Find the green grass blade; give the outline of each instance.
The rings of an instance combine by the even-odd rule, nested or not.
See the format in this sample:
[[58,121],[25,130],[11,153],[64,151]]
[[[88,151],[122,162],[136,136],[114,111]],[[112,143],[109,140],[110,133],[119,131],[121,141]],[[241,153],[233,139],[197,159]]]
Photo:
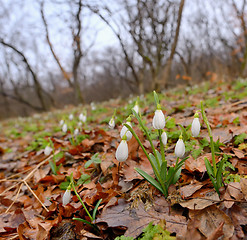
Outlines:
[[102,201],[102,199],[100,199],[95,206],[95,208],[94,208],[92,216],[93,220],[95,220],[97,211],[99,206]]

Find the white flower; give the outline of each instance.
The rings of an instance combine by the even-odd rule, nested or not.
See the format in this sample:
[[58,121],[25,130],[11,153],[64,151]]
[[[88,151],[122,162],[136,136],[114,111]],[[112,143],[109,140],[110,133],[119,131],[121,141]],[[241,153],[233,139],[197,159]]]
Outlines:
[[139,106],[137,102],[133,108],[134,111],[138,114],[139,114]]
[[155,112],[155,114],[153,120],[153,127],[156,129],[163,129],[165,126],[165,118],[163,113],[162,110],[158,109]]
[[201,126],[200,127],[200,122],[198,117],[196,115],[195,118],[194,118],[192,123],[191,130],[193,136],[196,137],[199,135]]
[[110,129],[114,129],[115,125],[115,121],[114,118],[111,118],[108,124]]
[[74,135],[77,136],[79,134],[79,130],[76,128],[74,131]]
[[69,116],[69,120],[73,120],[73,114],[70,114]]
[[82,126],[82,122],[78,122],[78,127],[80,128]]
[[64,123],[64,120],[60,120],[59,124],[61,127]]
[[90,106],[91,104],[91,108],[93,111],[96,110],[96,107],[94,102],[91,102]]
[[68,204],[70,202],[71,198],[71,190],[70,189],[66,189],[66,190],[63,196],[62,201],[64,206]]
[[62,127],[62,130],[65,134],[67,131],[67,124],[65,122]]
[[[123,126],[120,133],[120,136],[122,139],[125,134],[127,138],[127,140],[130,140],[132,138],[132,134],[128,129],[126,126]],[[132,127],[131,124],[131,122],[127,121],[126,124],[127,124],[131,127]]]
[[128,148],[127,141],[125,140],[121,140],[121,141],[116,151],[116,159],[120,162],[126,161],[128,157]]
[[49,146],[47,145],[44,150],[44,154],[47,156],[50,155],[53,149]]
[[79,116],[79,120],[85,123],[87,118],[86,115],[86,114],[81,113]]
[[185,152],[185,146],[181,135],[180,137],[176,144],[175,149],[175,155],[180,158],[182,158],[184,156]]
[[164,146],[167,144],[167,135],[165,131],[163,131],[163,133],[161,135],[161,139]]

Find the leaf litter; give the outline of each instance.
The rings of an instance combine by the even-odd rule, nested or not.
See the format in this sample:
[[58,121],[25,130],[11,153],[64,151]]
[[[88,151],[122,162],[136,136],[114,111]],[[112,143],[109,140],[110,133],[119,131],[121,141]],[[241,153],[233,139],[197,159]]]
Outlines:
[[[227,160],[233,167],[225,166],[225,185],[221,190],[220,196],[215,192],[206,172],[204,157],[210,158],[207,143],[208,139],[205,124],[202,125],[202,131],[198,143],[199,149],[198,154],[188,143],[187,150],[188,158],[183,168],[179,183],[169,189],[169,195],[167,199],[141,178],[133,168],[137,167],[144,170],[152,175],[152,169],[145,155],[134,138],[128,143],[130,153],[127,161],[119,165],[115,157],[115,152],[120,140],[119,134],[121,125],[129,114],[132,106],[121,100],[98,104],[99,112],[90,110],[90,106],[85,106],[92,119],[80,129],[81,140],[76,144],[72,144],[71,139],[73,135],[70,131],[64,135],[59,127],[59,121],[72,112],[79,115],[81,107],[68,108],[63,111],[56,111],[24,119],[13,119],[1,122],[0,151],[0,239],[113,239],[122,234],[128,237],[137,238],[141,236],[143,230],[151,222],[156,225],[163,220],[168,231],[178,239],[243,239],[247,234],[247,210],[246,206],[247,194],[247,137],[243,134],[247,134],[247,98],[237,99],[237,91],[229,100],[222,97],[223,89],[235,89],[230,85],[226,84],[207,92],[199,91],[184,98],[185,91],[177,89],[164,94],[161,103],[166,111],[166,116],[176,119],[175,124],[169,123],[172,130],[176,130],[178,122],[186,128],[191,123],[194,112],[198,109],[199,101],[216,97],[222,100],[214,106],[208,105],[206,110],[213,132],[214,140],[222,144],[216,152],[218,160],[227,155]],[[80,196],[88,208],[92,212],[98,200],[102,199],[94,224],[98,226],[99,231],[81,222],[71,219],[77,217],[89,220],[79,201],[72,191],[72,200],[66,206],[62,206],[63,187],[72,172],[76,184],[76,188]],[[151,125],[154,106],[145,96],[141,103],[144,118],[147,126]],[[55,151],[50,157],[44,155],[42,141],[38,141],[37,135],[43,135],[43,139],[48,140],[50,135]],[[169,132],[170,139],[166,151],[167,158],[170,165],[174,163],[175,159],[173,152],[177,135],[173,135]],[[49,160],[58,153],[63,153],[56,161],[57,166],[61,165],[56,175],[51,171]],[[106,120],[112,116],[114,108],[118,117],[115,129],[108,129]],[[140,130],[134,126],[138,136],[144,144],[145,149],[150,152],[151,148]],[[154,139],[154,144],[157,148],[160,144]],[[36,128],[25,127],[31,124]]]

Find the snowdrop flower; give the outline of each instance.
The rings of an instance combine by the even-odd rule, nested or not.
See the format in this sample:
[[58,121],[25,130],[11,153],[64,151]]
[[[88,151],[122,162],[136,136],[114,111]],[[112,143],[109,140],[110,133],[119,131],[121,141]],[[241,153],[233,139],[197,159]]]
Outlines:
[[71,198],[71,191],[70,187],[68,187],[65,192],[63,196],[62,200],[64,207],[66,205],[70,202]]
[[180,135],[179,139],[176,144],[175,149],[175,154],[178,158],[182,158],[184,156],[185,152],[185,147],[182,137],[182,135]]
[[199,118],[199,114],[196,112],[194,116],[193,123],[192,121],[191,131],[193,136],[196,137],[199,135],[201,126],[200,123]]
[[81,128],[82,126],[82,122],[78,122],[78,127]]
[[116,151],[116,158],[119,162],[123,162],[127,160],[128,156],[128,148],[127,141],[127,137],[126,135],[124,136],[123,137]]
[[67,131],[67,124],[65,122],[62,127],[62,130],[65,134]]
[[[132,134],[128,129],[126,126],[123,126],[120,133],[120,136],[123,140],[124,135],[126,135],[127,139],[125,140],[129,141],[132,137]],[[131,119],[129,116],[126,121],[126,124],[130,126],[131,127],[132,127],[131,123]]]
[[64,120],[62,120],[64,119],[60,120],[59,124],[61,127],[64,123]]
[[79,130],[76,128],[74,131],[74,135],[77,136],[79,134]]
[[51,153],[53,149],[48,145],[47,145],[44,150],[44,154],[47,156],[49,156]]
[[94,102],[91,102],[90,106],[91,104],[91,108],[93,111],[96,110],[96,107]]
[[69,116],[69,120],[72,121],[73,119],[73,114],[70,114]]
[[115,125],[115,121],[113,117],[112,117],[109,122],[108,125],[110,129],[114,129]]
[[157,107],[157,111],[156,109],[155,114],[153,120],[153,127],[156,129],[163,129],[165,126],[165,117],[161,109],[161,107],[158,103]]
[[86,115],[87,114],[81,113],[79,116],[79,120],[85,123],[87,118]]
[[137,100],[133,108],[133,109],[137,114],[139,114],[139,106]]
[[165,131],[163,131],[163,133],[161,135],[161,139],[164,146],[167,144],[167,135]]

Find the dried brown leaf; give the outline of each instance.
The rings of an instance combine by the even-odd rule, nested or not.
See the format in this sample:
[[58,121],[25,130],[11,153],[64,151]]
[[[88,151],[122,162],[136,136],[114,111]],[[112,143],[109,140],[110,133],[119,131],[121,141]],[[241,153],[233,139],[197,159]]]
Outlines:
[[193,199],[182,202],[179,204],[183,207],[185,207],[191,210],[201,210],[207,208],[207,207],[215,204],[219,202],[220,200],[218,194],[215,192],[214,191],[211,195],[209,194],[203,197],[199,198],[193,198]]
[[220,231],[220,229],[217,230],[218,226],[223,223],[224,223],[223,227],[223,231],[224,235],[223,239],[228,239],[233,236],[234,231],[234,227],[232,222],[229,216],[228,216],[216,206],[214,205],[199,211],[197,210],[190,210],[189,215],[191,219],[195,219],[199,222],[198,227],[200,231],[205,237],[209,237],[218,232],[216,231]]

